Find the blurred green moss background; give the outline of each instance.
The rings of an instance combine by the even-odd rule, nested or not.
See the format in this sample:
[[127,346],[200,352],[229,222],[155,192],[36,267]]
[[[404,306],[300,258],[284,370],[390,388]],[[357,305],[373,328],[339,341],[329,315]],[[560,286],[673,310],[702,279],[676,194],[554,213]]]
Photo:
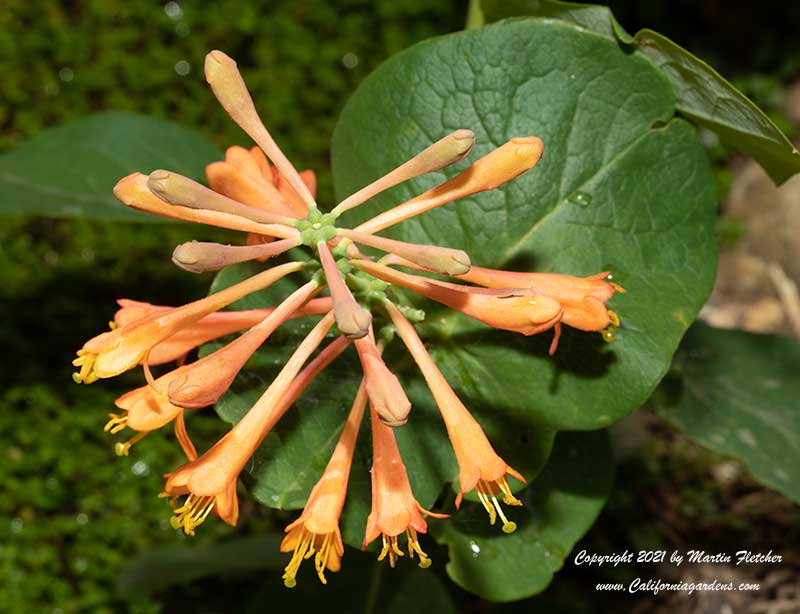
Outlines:
[[[196,237],[196,229],[175,225],[110,224],[81,220],[5,217],[0,226],[0,337],[5,353],[0,380],[0,613],[226,612],[237,587],[184,588],[159,598],[121,599],[114,588],[121,566],[131,557],[157,545],[180,541],[170,526],[167,503],[155,497],[163,484],[159,474],[180,462],[179,450],[169,434],[154,434],[135,447],[131,458],[116,459],[102,427],[117,395],[139,383],[136,376],[118,378],[97,387],[74,386],[70,380],[72,354],[88,338],[98,333],[115,311],[114,299],[128,297],[175,305],[205,294],[209,276],[190,276],[172,269],[168,259],[174,245]],[[202,62],[206,51],[218,47],[236,58],[267,125],[296,165],[318,171],[321,202],[332,201],[327,148],[339,110],[361,79],[388,56],[422,39],[462,28],[467,0],[284,0],[193,2],[153,2],[113,0],[0,0],[0,154],[45,129],[99,110],[127,110],[169,119],[200,131],[221,147],[249,141],[223,113],[202,79]],[[694,3],[682,1],[654,3],[611,2],[619,20],[631,31],[647,25],[659,29],[717,65],[760,104],[778,115],[777,95],[800,66],[786,47],[798,42],[782,37],[791,19],[742,18],[742,10],[722,10],[716,2]],[[207,523],[196,539],[199,543],[270,528],[271,516],[251,507],[235,532],[219,523]],[[199,426],[199,448],[210,442],[222,426],[212,417]],[[728,152],[711,152],[723,162]]]

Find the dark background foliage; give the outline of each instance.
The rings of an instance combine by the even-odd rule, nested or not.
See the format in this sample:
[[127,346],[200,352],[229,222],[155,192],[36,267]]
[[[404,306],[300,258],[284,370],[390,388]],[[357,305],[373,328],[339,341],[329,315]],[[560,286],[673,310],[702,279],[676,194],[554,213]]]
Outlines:
[[[138,444],[131,458],[115,459],[101,426],[116,397],[135,380],[123,378],[97,387],[77,387],[71,383],[69,362],[75,349],[101,329],[114,312],[113,299],[123,296],[174,305],[204,294],[211,279],[184,275],[167,264],[173,246],[192,237],[192,229],[177,225],[116,224],[19,216],[3,218],[0,230],[0,338],[5,356],[0,373],[0,571],[0,612],[221,612],[242,595],[258,596],[261,586],[276,579],[259,574],[241,574],[236,581],[212,578],[137,597],[120,595],[114,587],[125,561],[153,546],[182,541],[169,527],[166,504],[155,497],[161,487],[160,472],[180,459],[170,435],[157,434]],[[47,128],[101,109],[128,110],[173,120],[202,132],[221,147],[248,141],[219,108],[202,78],[202,60],[208,49],[221,48],[237,59],[267,124],[298,166],[318,171],[322,203],[332,200],[327,148],[339,110],[360,80],[388,56],[420,40],[462,28],[466,2],[282,0],[163,3],[112,0],[2,1],[0,12],[0,152],[7,151]],[[765,525],[765,508],[778,535],[793,522],[793,508],[742,478],[724,487],[713,476],[721,460],[675,436],[649,417],[621,434],[624,440],[648,441],[624,459],[609,507],[587,540],[598,548],[617,549],[685,544],[702,535],[711,544],[734,540],[766,543],[774,537],[751,529]],[[615,15],[629,32],[652,26],[715,65],[790,131],[781,111],[785,86],[800,73],[800,48],[793,29],[800,20],[800,8],[793,2],[681,2],[611,2]],[[234,532],[215,522],[206,523],[196,540],[201,543],[262,532],[287,520],[245,503],[242,523]],[[597,579],[569,569],[538,603],[544,610],[567,593],[575,610],[596,598],[592,591],[569,591]],[[711,146],[723,198],[730,180],[727,151]],[[212,439],[222,426],[212,417],[200,426],[200,446]],[[741,494],[762,496],[760,507],[741,507]],[[463,604],[484,611],[475,598],[456,593]]]

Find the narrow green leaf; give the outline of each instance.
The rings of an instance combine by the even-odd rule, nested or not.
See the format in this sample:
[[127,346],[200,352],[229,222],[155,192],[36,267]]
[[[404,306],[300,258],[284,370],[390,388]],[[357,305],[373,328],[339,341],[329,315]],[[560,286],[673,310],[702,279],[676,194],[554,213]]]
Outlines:
[[151,550],[132,560],[124,567],[118,581],[118,588],[123,595],[130,596],[155,593],[171,586],[210,576],[235,575],[261,569],[278,570],[285,566],[285,556],[278,551],[282,535],[268,535],[233,539],[224,542],[199,545],[178,545],[162,547]]
[[691,328],[676,354],[674,368],[664,380],[652,400],[658,413],[672,425],[707,447],[741,461],[755,479],[800,502],[800,382],[800,343],[780,337],[717,329],[698,323]]
[[147,173],[162,167],[195,178],[203,178],[205,164],[222,157],[220,150],[199,134],[172,123],[124,112],[104,112],[45,131],[33,140],[0,157],[0,213],[32,213],[53,216],[77,216],[114,220],[159,221],[159,217],[140,213],[123,205],[114,197],[112,190],[117,181],[135,171]]
[[613,479],[613,464],[606,431],[559,433],[553,452],[541,474],[522,494],[523,508],[506,508],[509,517],[518,523],[517,531],[509,535],[502,534],[497,526],[489,527],[483,507],[471,503],[450,521],[437,525],[436,536],[449,546],[450,561],[447,566],[448,575],[460,586],[488,600],[504,602],[518,600],[541,592],[549,583],[554,573],[559,570],[575,544],[592,525],[606,501]]
[[598,5],[557,1],[559,0],[482,0],[481,3],[486,24],[507,18],[522,16],[532,16],[559,19],[602,35],[612,40],[617,40],[626,44],[632,43],[633,39],[616,20],[608,7]]
[[716,132],[726,144],[751,156],[759,163],[776,183],[780,184],[800,171],[800,153],[789,140],[759,108],[709,65],[659,33],[645,29],[635,34],[635,43],[644,54],[657,64],[671,82],[676,93],[678,110],[697,124]]

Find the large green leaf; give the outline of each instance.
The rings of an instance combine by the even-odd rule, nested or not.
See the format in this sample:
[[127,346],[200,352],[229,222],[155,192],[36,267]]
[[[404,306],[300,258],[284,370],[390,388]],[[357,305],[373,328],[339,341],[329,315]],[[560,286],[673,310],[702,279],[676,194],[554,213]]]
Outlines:
[[[309,492],[321,475],[339,436],[361,377],[361,369],[354,350],[350,347],[342,357],[320,375],[269,435],[248,466],[249,485],[254,496],[266,506],[281,509],[299,509],[303,507]],[[413,404],[412,416],[407,425],[395,431],[416,497],[424,507],[433,506],[446,484],[457,478],[457,469],[446,432],[427,388],[410,370],[398,367],[394,369],[404,375],[407,392]],[[555,434],[551,429],[540,426],[531,414],[516,415],[486,404],[476,404],[472,408],[501,455],[529,479],[534,477],[545,463]],[[291,322],[278,330],[250,361],[217,405],[218,414],[231,423],[236,423],[263,392],[314,321],[309,318]],[[369,467],[371,463],[371,443],[368,420],[364,420],[354,461],[342,523],[343,537],[347,543],[360,548],[370,507]],[[232,307],[246,309],[275,305],[296,286],[291,280],[284,280],[269,289],[238,302]],[[242,280],[259,269],[255,264],[227,267],[216,276],[212,292]],[[397,364],[405,356],[390,347],[386,357],[390,364]]]
[[151,550],[128,562],[121,572],[118,582],[119,591],[128,596],[137,596],[155,593],[168,587],[210,576],[235,575],[262,569],[280,570],[286,565],[285,556],[278,551],[282,535],[273,535],[239,538],[216,544],[166,546]]
[[631,48],[651,59],[665,74],[674,89],[678,111],[697,124],[713,131],[729,146],[750,155],[759,162],[778,185],[800,171],[800,153],[767,115],[709,65],[661,34],[648,29],[639,30],[633,38],[627,34],[615,20],[610,10],[605,6],[546,0],[481,0],[485,21],[490,22],[509,17],[525,15],[560,19],[602,35],[614,42],[636,46]]
[[137,212],[119,203],[111,192],[117,180],[135,171],[149,172],[158,168],[165,168],[195,178],[202,177],[206,163],[223,157],[219,149],[197,133],[168,122],[123,112],[107,112],[93,115],[66,125],[47,130],[31,141],[0,157],[0,213],[34,213],[55,216],[80,216],[101,219],[159,221],[158,217]]
[[698,323],[691,328],[676,355],[674,367],[652,398],[658,413],[674,426],[711,449],[741,461],[754,478],[800,503],[800,379],[800,345],[791,340],[775,336],[717,329]]
[[[388,234],[407,241],[442,244],[467,249],[475,264],[586,275],[612,268],[618,281],[629,290],[610,301],[624,321],[615,343],[605,346],[597,336],[567,330],[554,360],[545,354],[549,338],[528,339],[462,323],[444,312],[429,312],[432,347],[447,376],[469,400],[516,416],[529,415],[555,429],[590,429],[608,425],[642,404],[665,372],[679,340],[711,289],[716,259],[713,231],[715,193],[706,158],[691,125],[675,117],[675,100],[669,83],[650,61],[638,54],[627,54],[616,42],[568,23],[546,19],[524,19],[424,42],[395,56],[364,81],[342,113],[333,141],[334,176],[340,198],[375,179],[446,133],[458,128],[471,128],[478,136],[472,160],[517,135],[540,135],[546,146],[541,164],[504,187],[428,213],[391,229]],[[434,185],[468,165],[467,160],[455,168],[407,182],[355,210],[350,219],[357,222]]]
[[538,593],[546,588],[555,572],[559,570],[575,544],[592,525],[603,506],[610,490],[614,474],[610,448],[605,431],[559,433],[551,456],[541,474],[523,493],[523,508],[509,510],[509,516],[514,518],[519,527],[514,534],[498,536],[498,527],[489,527],[485,519],[485,512],[478,504],[471,504],[451,521],[437,525],[437,537],[449,545],[450,559],[446,569],[451,578],[462,587],[492,601],[513,601]]

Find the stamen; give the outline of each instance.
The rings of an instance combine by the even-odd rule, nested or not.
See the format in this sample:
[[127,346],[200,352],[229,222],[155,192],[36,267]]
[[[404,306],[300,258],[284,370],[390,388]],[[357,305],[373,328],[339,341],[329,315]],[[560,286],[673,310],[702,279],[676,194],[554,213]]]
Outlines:
[[313,554],[313,547],[310,546],[315,536],[303,527],[301,529],[301,535],[295,546],[292,557],[283,574],[284,585],[289,588],[294,588],[296,585],[296,575],[303,560],[307,558],[308,551],[310,547]]
[[336,216],[367,201],[379,193],[407,180],[438,170],[460,161],[470,153],[475,141],[475,134],[469,130],[462,129],[454,132],[433,144],[394,170],[348,197],[333,209],[331,213]]
[[340,229],[339,234],[361,244],[392,253],[431,271],[446,275],[459,275],[469,272],[471,265],[470,255],[463,251],[431,245],[421,245],[399,241],[346,229]]
[[205,66],[206,79],[218,100],[235,122],[252,138],[272,161],[287,181],[312,211],[316,208],[316,204],[310,192],[294,167],[275,142],[261,121],[245,84],[239,72],[235,61],[221,51],[215,50],[206,55]]
[[170,520],[171,527],[177,530],[183,528],[184,534],[192,536],[195,534],[195,528],[203,523],[215,506],[215,496],[198,496],[191,493],[187,498],[182,506],[173,509],[173,515]]
[[71,374],[74,382],[88,384],[95,382],[98,378],[93,370],[94,365],[97,359],[97,354],[89,353],[88,350],[82,349],[77,352],[78,357],[72,361],[73,366],[80,367],[79,372]]
[[419,567],[424,569],[430,567],[431,563],[431,560],[425,552],[421,549],[416,530],[410,526],[406,531],[408,546],[409,558],[413,559],[415,551],[418,555],[420,560]]
[[608,312],[609,319],[611,324],[615,327],[620,327],[621,323],[619,316],[614,311],[609,309]]
[[109,413],[108,415],[110,419],[103,428],[104,432],[112,434],[116,434],[121,431],[126,427],[128,419],[127,413],[121,415],[113,413]]
[[128,456],[131,447],[136,443],[149,434],[149,431],[143,431],[138,433],[133,437],[125,442],[117,442],[114,447],[115,453],[118,456]]
[[291,226],[296,225],[296,219],[268,212],[264,210],[249,206],[227,197],[179,174],[163,170],[157,170],[150,173],[147,182],[147,187],[159,198],[171,204],[197,209],[211,210],[244,217],[260,223],[273,224],[281,224]]
[[504,533],[509,534],[513,533],[517,528],[516,523],[508,520],[494,494],[491,498],[495,508],[502,521],[502,529]]
[[300,244],[301,240],[299,236],[273,242],[247,246],[238,246],[224,245],[213,242],[203,242],[193,241],[181,244],[176,247],[172,255],[172,260],[175,265],[184,270],[195,273],[200,273],[218,270],[230,265],[260,258],[268,258],[279,255]]
[[517,524],[507,518],[496,496],[500,491],[503,495],[503,502],[510,505],[521,506],[522,502],[512,495],[505,476],[499,480],[492,482],[481,480],[477,483],[475,489],[480,501],[489,514],[490,524],[494,525],[498,516],[502,523],[502,529],[504,533],[509,534],[514,532],[517,528]]
[[388,554],[390,567],[394,568],[399,557],[405,556],[398,544],[398,536],[387,536],[386,534],[382,534],[383,547],[377,560],[380,561],[384,560]]
[[627,293],[626,289],[620,285],[614,282],[609,282],[614,289],[619,292],[625,294],[623,293]]
[[491,525],[495,524],[497,515],[494,506],[490,504],[489,495],[485,490],[485,484],[481,479],[475,486],[476,493],[481,503],[487,511]]
[[332,546],[332,533],[326,533],[321,546],[318,551],[315,558],[315,567],[318,576],[322,584],[327,584],[327,582],[324,574],[330,549]]

